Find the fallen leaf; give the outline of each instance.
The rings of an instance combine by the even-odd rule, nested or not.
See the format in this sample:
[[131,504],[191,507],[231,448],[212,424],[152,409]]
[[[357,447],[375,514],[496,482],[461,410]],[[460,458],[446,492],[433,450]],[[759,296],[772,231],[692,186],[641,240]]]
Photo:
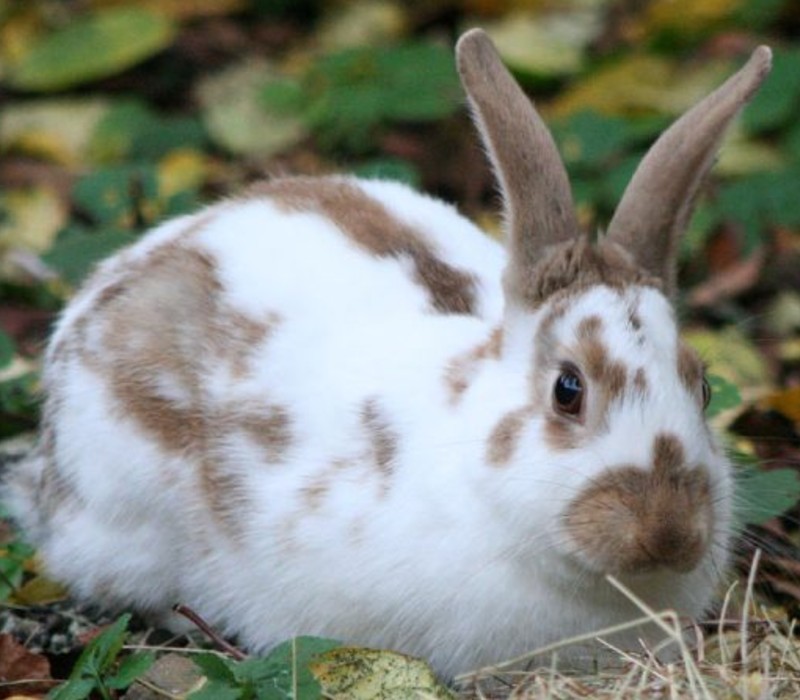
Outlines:
[[75,20],[64,27],[35,40],[17,62],[8,68],[6,79],[9,84],[18,89],[30,91],[54,91],[61,90],[119,73],[148,58],[167,47],[172,41],[177,26],[165,15],[129,5],[123,7],[100,10]]
[[29,651],[9,634],[3,633],[0,637],[0,682],[9,682],[25,680],[31,680],[31,684],[15,685],[15,690],[22,694],[33,693],[50,687],[52,683],[42,684],[34,681],[51,681],[50,664],[46,657]]
[[695,287],[687,295],[687,304],[693,308],[713,306],[738,295],[752,288],[759,279],[764,266],[765,256],[763,249],[759,249],[755,253],[744,259],[738,260]]
[[598,34],[602,28],[601,16],[602,8],[598,5],[574,5],[558,11],[540,12],[512,12],[493,22],[483,25],[486,31],[495,43],[502,58],[511,68],[524,76],[537,77],[557,77],[575,74],[583,68],[588,45]]
[[[166,15],[172,18],[181,20],[213,16],[226,15],[246,10],[249,4],[248,0],[136,0],[136,6]],[[130,0],[90,0],[89,5],[95,8],[128,7],[132,4]]]
[[324,17],[317,31],[317,40],[321,48],[327,51],[357,46],[380,45],[397,40],[404,35],[408,27],[407,9],[400,3],[389,0],[356,0],[358,1],[337,5]]
[[321,685],[324,695],[342,700],[402,700],[415,697],[438,698],[442,700],[451,700],[455,696],[437,680],[429,665],[423,661],[396,652],[359,648],[338,648],[320,655],[309,664],[311,671]]
[[773,392],[763,399],[763,404],[767,407],[780,413],[793,421],[800,431],[800,386],[794,386]]
[[0,113],[0,146],[1,150],[17,152],[73,167],[83,165],[87,162],[87,153],[94,131],[110,108],[109,100],[99,97],[86,98],[53,98],[22,102],[5,106]]
[[560,118],[587,109],[594,109],[606,114],[623,115],[634,113],[660,113],[675,115],[687,109],[719,85],[729,73],[731,66],[730,62],[706,61],[695,66],[682,65],[665,57],[648,54],[633,54],[624,57],[593,72],[572,84],[542,110],[546,118]]
[[64,600],[68,597],[68,593],[64,586],[42,576],[35,576],[20,587],[16,589],[10,598],[11,602],[23,605],[45,605]]
[[259,60],[248,60],[206,78],[200,82],[197,93],[202,109],[203,120],[210,135],[220,145],[235,154],[259,157],[266,157],[277,154],[300,141],[307,133],[307,126],[296,114],[282,114],[267,110],[262,100],[262,92],[269,82],[278,78],[277,70],[269,63]]

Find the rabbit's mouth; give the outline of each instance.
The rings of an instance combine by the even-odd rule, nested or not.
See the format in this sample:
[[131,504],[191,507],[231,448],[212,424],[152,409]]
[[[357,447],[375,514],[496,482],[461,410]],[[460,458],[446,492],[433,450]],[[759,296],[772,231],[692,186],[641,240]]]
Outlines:
[[600,475],[569,504],[563,520],[566,532],[580,559],[595,571],[616,575],[642,574],[664,570],[684,574],[696,569],[708,553],[714,529],[714,514],[708,470],[700,465],[689,468],[676,462],[668,465],[656,462],[650,471],[631,466],[614,467]]

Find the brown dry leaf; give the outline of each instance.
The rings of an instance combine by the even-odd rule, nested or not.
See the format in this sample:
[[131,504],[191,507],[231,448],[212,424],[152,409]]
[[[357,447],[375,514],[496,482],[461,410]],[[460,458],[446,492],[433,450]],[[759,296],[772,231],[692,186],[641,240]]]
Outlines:
[[687,296],[688,305],[695,308],[700,307],[710,307],[736,296],[752,288],[758,280],[764,267],[765,255],[763,250],[759,249],[747,258],[739,260],[727,266],[702,283],[694,287]]
[[[12,681],[31,680],[32,684],[21,686],[15,686],[16,691],[22,693],[35,693],[41,688],[46,690],[51,685],[38,684],[34,681],[47,681],[51,680],[49,660],[43,655],[30,652],[9,634],[3,633],[0,637],[0,681]],[[28,694],[23,697],[30,697]]]

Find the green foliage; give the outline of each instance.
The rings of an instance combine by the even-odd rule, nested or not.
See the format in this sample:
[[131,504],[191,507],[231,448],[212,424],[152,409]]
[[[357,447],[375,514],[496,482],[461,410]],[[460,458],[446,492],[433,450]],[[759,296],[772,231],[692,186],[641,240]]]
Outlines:
[[265,108],[279,112],[299,112],[307,120],[322,146],[328,149],[343,149],[358,153],[372,148],[376,128],[386,123],[435,121],[452,114],[462,102],[461,92],[450,48],[426,42],[414,42],[398,46],[350,48],[329,53],[318,58],[301,81],[281,80],[266,86],[262,95]]
[[706,410],[706,414],[708,418],[713,418],[724,411],[737,407],[741,404],[741,396],[736,385],[728,381],[719,375],[709,374],[708,379],[712,392],[711,400]]
[[110,700],[116,696],[113,691],[124,690],[138,677],[148,670],[156,658],[152,652],[143,652],[132,654],[122,659],[119,658],[126,637],[130,616],[127,614],[122,616],[87,645],[76,663],[68,680],[48,694],[48,700],[82,700],[96,693],[105,700]]
[[278,646],[266,657],[249,659],[239,662],[211,653],[192,656],[194,661],[202,670],[208,680],[200,689],[189,696],[188,700],[314,700],[322,697],[320,686],[308,668],[309,663],[318,655],[337,647],[340,643],[328,639],[309,637],[297,637]]
[[175,149],[186,148],[200,150],[207,147],[207,136],[198,116],[176,117],[164,117],[139,100],[125,100],[114,104],[97,126],[92,136],[90,151],[97,161],[103,163],[117,162],[126,159],[133,161],[155,161]]
[[[0,601],[4,601],[22,584],[26,562],[33,556],[35,550],[31,546],[19,539],[15,539],[0,549]],[[0,516],[8,518],[8,514],[0,512]]]
[[121,7],[97,11],[79,19],[39,40],[9,69],[7,79],[10,84],[19,89],[35,91],[51,91],[60,90],[118,73],[153,55],[171,43],[175,28],[165,15],[134,7]]
[[74,223],[61,231],[55,243],[41,258],[65,280],[76,286],[95,264],[123,246],[133,242],[137,234],[162,219],[185,213],[196,205],[196,193],[192,188],[172,195],[163,195],[158,172],[156,166],[146,163],[100,168],[78,181],[73,190],[73,202],[93,223],[92,227]]
[[759,525],[790,510],[800,499],[800,477],[795,469],[764,470],[759,468],[756,460],[749,456],[739,453],[734,456],[739,466],[736,472],[736,506],[734,514],[734,527],[740,531],[747,524]]

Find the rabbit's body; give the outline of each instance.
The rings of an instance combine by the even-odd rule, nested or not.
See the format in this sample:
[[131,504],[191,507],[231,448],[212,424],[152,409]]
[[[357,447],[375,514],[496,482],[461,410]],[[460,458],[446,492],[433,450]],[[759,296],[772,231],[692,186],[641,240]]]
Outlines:
[[[46,399],[40,450],[17,472],[10,492],[17,515],[33,536],[52,575],[89,599],[163,614],[179,601],[259,650],[295,634],[315,634],[422,655],[447,675],[514,656],[549,642],[637,617],[637,609],[604,580],[612,572],[651,606],[695,616],[705,609],[727,561],[731,500],[730,466],[703,421],[703,366],[680,341],[668,299],[669,279],[611,234],[596,246],[574,233],[543,245],[525,276],[515,267],[522,252],[506,252],[449,207],[399,185],[342,178],[290,178],[259,185],[245,196],[163,225],[103,265],[67,308],[48,348],[45,372]],[[644,631],[639,628],[617,640],[630,647]],[[508,200],[513,175],[499,167]],[[493,126],[480,122],[491,146]]]

